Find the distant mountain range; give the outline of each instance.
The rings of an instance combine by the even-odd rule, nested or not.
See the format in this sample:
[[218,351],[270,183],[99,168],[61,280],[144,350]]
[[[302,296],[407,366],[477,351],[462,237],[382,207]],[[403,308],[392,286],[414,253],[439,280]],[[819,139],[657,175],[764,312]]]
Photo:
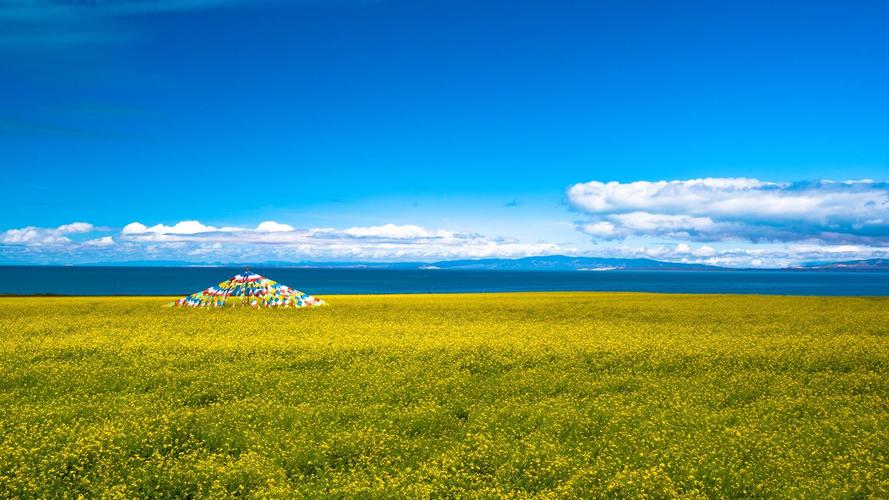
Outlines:
[[805,269],[818,270],[854,270],[889,271],[889,259],[866,259],[864,260],[858,260],[827,263],[808,263],[800,267]]
[[[323,262],[305,261],[301,262],[271,261],[249,263],[249,267],[264,268],[377,269],[433,269],[466,270],[531,271],[592,271],[650,270],[725,270],[730,268],[708,265],[667,262],[641,258],[624,259],[619,258],[556,256],[539,256],[511,259],[468,259],[431,262]],[[889,271],[889,259],[868,259],[842,262],[810,262],[788,269],[797,270],[832,270]],[[95,263],[90,266],[179,267],[244,267],[245,263],[221,262],[196,262],[165,260],[163,261],[139,261]]]

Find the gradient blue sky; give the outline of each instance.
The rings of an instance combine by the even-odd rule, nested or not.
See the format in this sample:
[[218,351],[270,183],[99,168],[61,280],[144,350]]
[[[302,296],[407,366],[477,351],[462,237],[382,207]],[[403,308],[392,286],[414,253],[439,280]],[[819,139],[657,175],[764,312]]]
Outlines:
[[[889,240],[889,91],[889,3],[874,2],[399,1],[265,1],[163,0],[140,2],[100,1],[96,3],[13,1],[0,4],[0,180],[4,185],[0,229],[0,263],[64,263],[154,259],[364,259],[401,260],[550,253],[640,255],[738,265],[780,265],[822,258],[884,256]],[[626,201],[649,182],[746,177],[775,185],[669,184],[663,189],[690,189],[670,207],[650,203],[665,193],[648,190],[646,200]],[[725,212],[724,204],[755,204],[762,189],[799,208],[791,217],[741,209]],[[606,194],[570,191],[578,183],[619,182],[606,209],[588,199]],[[293,227],[287,239],[263,240],[254,228],[265,220]],[[865,184],[824,184],[820,180],[874,180]],[[168,230],[179,221],[200,221],[201,226]],[[75,221],[91,225],[63,229]],[[331,253],[331,240],[343,247]]]

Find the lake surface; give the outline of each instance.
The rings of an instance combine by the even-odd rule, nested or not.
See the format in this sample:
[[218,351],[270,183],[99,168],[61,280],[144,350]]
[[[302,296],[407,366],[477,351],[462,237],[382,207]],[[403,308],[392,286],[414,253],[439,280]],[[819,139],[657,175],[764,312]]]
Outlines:
[[[428,293],[527,291],[625,291],[679,293],[716,293],[802,295],[854,295],[889,296],[889,273],[848,271],[842,272],[820,271],[604,271],[594,272],[419,270],[250,268],[255,272],[313,295],[342,294]],[[225,280],[244,269],[237,268],[93,267],[0,266],[0,294],[117,295],[182,295],[195,292]]]

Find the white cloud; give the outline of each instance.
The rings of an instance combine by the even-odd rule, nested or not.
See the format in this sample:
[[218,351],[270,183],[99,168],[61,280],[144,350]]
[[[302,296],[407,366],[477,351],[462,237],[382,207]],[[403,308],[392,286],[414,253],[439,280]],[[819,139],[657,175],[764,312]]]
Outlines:
[[691,252],[693,256],[700,257],[709,257],[715,255],[716,251],[713,247],[705,245],[699,247]]
[[297,229],[292,226],[272,221],[266,221],[252,228],[206,226],[198,221],[184,221],[172,226],[156,225],[151,227],[135,222],[123,227],[120,237],[128,243],[156,255],[167,251],[167,258],[180,258],[182,254],[225,261],[238,260],[435,260],[454,258],[514,257],[576,252],[578,250],[546,242],[528,243],[442,229],[432,229],[416,225],[387,224],[376,226],[357,226],[344,229],[330,228]]
[[159,242],[189,241],[191,236],[201,238],[210,233],[233,233],[247,230],[237,227],[217,227],[203,224],[195,220],[187,220],[178,222],[171,226],[160,224],[148,227],[138,222],[132,222],[122,228],[120,233],[132,241],[141,241],[146,242],[150,241]]
[[64,236],[55,229],[51,229],[30,226],[20,229],[11,229],[4,232],[0,238],[0,243],[11,245],[52,245],[70,242],[70,239]]
[[173,226],[159,224],[149,227],[138,222],[134,222],[127,225],[122,229],[122,234],[146,234],[150,233],[164,235],[188,235],[220,231],[228,231],[239,230],[239,228],[231,227],[219,228],[212,226],[205,225],[195,220],[179,221]]
[[753,188],[759,188],[766,184],[754,179],[734,178],[709,178],[684,181],[640,181],[628,183],[592,181],[573,185],[568,191],[569,200],[577,207],[591,213],[643,211],[650,210],[654,207],[671,208],[670,212],[687,207],[690,202],[698,202],[707,198],[709,193],[724,193],[741,192]]
[[7,245],[42,246],[64,245],[72,242],[71,239],[64,235],[71,234],[87,233],[93,231],[94,227],[92,224],[81,222],[75,222],[62,225],[55,228],[44,228],[32,226],[16,229],[10,229],[0,234],[0,243]]
[[615,227],[613,223],[605,221],[599,221],[586,224],[580,227],[580,230],[593,236],[604,238],[612,238],[615,234]]
[[132,222],[123,227],[121,233],[124,234],[139,234],[148,232],[148,228],[144,225],[140,223],[136,222]]
[[113,246],[115,243],[111,236],[104,236],[99,238],[88,240],[83,243],[84,245],[96,247],[106,247]]
[[344,230],[343,233],[348,236],[364,238],[373,237],[379,238],[402,239],[435,238],[451,238],[455,236],[454,232],[441,230],[431,230],[415,225],[404,225],[386,224],[381,226],[361,227],[354,227]]
[[[738,267],[785,267],[809,261],[838,261],[872,258],[889,258],[889,246],[860,243],[788,242],[756,245],[727,241],[710,244],[697,243],[691,238],[652,241],[648,238],[631,238],[622,242],[584,250],[568,245],[549,242],[529,242],[443,228],[390,224],[341,228],[323,228],[301,229],[282,223],[266,221],[253,227],[213,226],[196,221],[183,221],[169,226],[160,224],[149,226],[136,222],[127,225],[118,234],[84,238],[74,234],[93,226],[69,224],[54,228],[25,227],[0,233],[0,257],[21,262],[70,263],[162,259],[203,262],[363,260],[374,261],[428,261],[453,259],[498,257],[505,258],[556,254],[654,258],[660,260]],[[672,235],[678,235],[687,228],[700,231],[713,227],[703,216],[641,215],[634,211],[619,214],[613,219],[589,223],[588,233],[608,237],[615,232],[653,231],[652,227],[661,226]],[[635,246],[627,245],[627,241],[635,241]],[[730,223],[712,221],[714,225]]]
[[836,244],[877,244],[889,242],[889,183],[868,180],[840,182],[825,180],[811,182],[777,183],[744,178],[708,178],[702,179],[627,183],[595,181],[577,184],[568,189],[567,196],[572,207],[590,216],[589,220],[577,224],[579,230],[599,239],[620,239],[632,236],[654,236],[696,241],[744,240],[758,242],[817,241]]
[[273,221],[265,221],[256,226],[256,231],[261,232],[286,232],[293,231],[296,229],[292,226],[287,224],[283,224]]
[[673,245],[660,244],[652,245],[619,245],[601,249],[598,255],[603,256],[630,258],[650,258],[667,261],[694,264],[703,264],[727,267],[756,268],[775,268],[792,267],[808,262],[836,262],[868,259],[889,258],[889,247],[876,247],[837,245],[792,244],[733,246],[720,248],[704,245],[697,247],[684,243]]
[[57,228],[57,231],[64,234],[87,233],[93,231],[94,227],[92,224],[83,222],[73,222],[73,223],[62,225]]

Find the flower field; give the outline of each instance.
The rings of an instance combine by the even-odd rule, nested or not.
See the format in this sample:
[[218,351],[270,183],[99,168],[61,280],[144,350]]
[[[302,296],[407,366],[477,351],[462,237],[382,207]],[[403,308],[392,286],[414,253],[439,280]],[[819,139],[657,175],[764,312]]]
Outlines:
[[889,299],[592,293],[323,296],[331,307],[308,310],[183,310],[162,308],[165,298],[0,298],[0,497],[197,497],[390,496],[629,497],[889,497]]

